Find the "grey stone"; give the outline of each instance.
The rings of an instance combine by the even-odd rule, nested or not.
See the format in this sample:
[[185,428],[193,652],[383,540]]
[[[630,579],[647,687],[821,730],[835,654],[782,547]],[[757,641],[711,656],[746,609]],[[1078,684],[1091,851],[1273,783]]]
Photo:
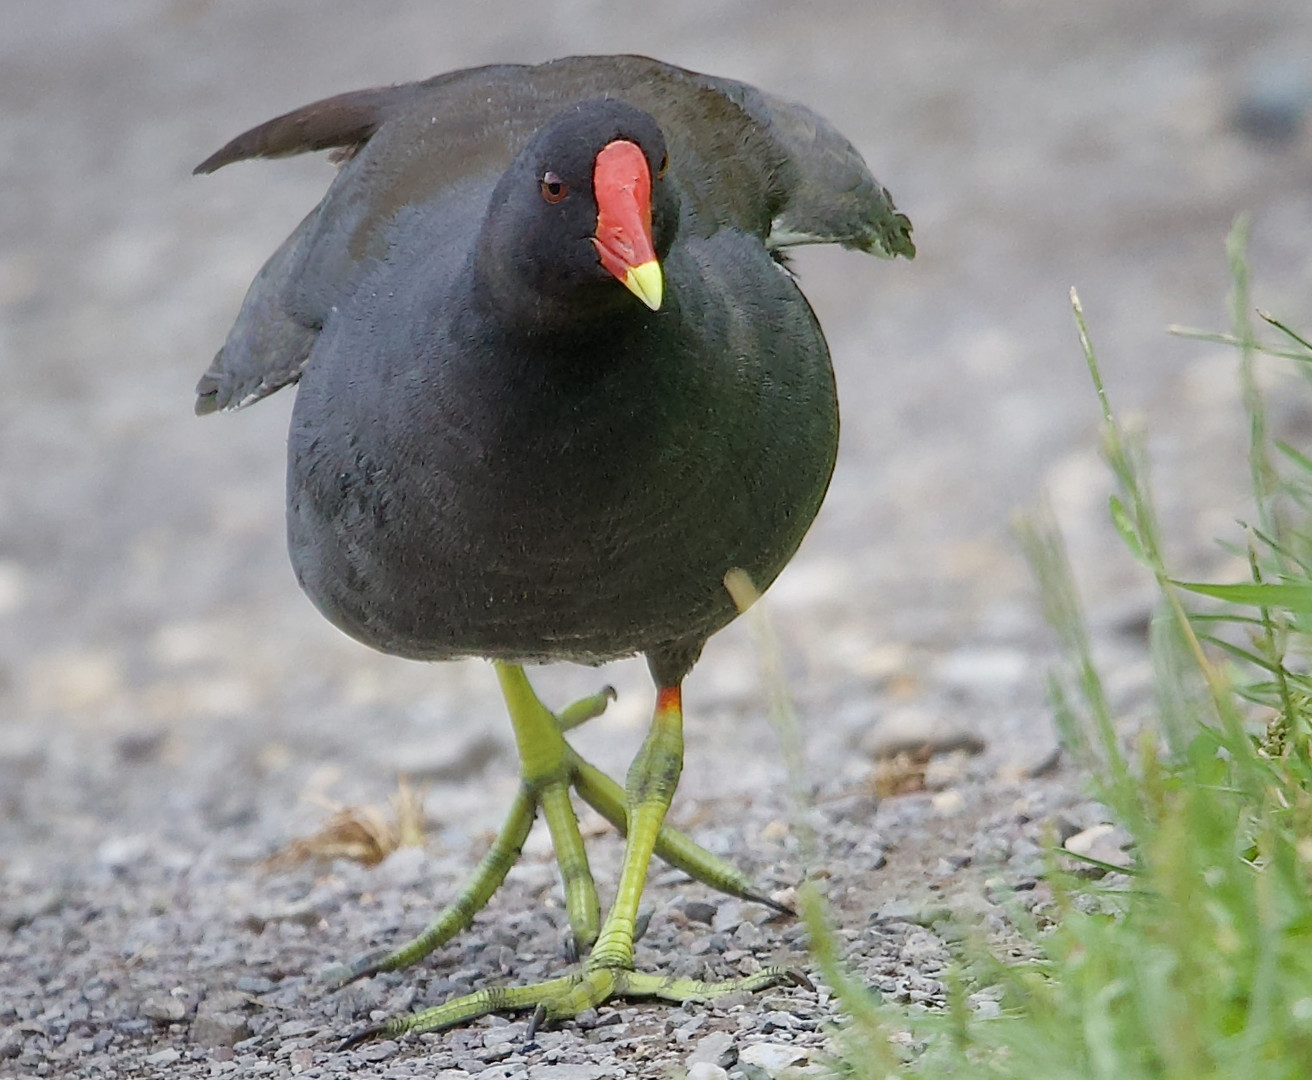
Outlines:
[[678,1026],[673,1033],[676,1043],[687,1043],[692,1037],[706,1022],[706,1016],[697,1016],[689,1019]]
[[48,888],[0,909],[0,929],[8,933],[13,933],[40,917],[54,914],[61,910],[66,901],[65,891],[59,888]]
[[250,1035],[249,1022],[244,1013],[233,1011],[216,1011],[203,1007],[198,1010],[197,1015],[191,1026],[191,1036],[194,1042],[203,1047],[234,1047]]
[[498,1031],[489,1033],[484,1050],[480,1056],[485,1063],[493,1063],[501,1061],[511,1056],[515,1051],[515,1045],[505,1039],[504,1034]]
[[882,717],[877,725],[863,732],[857,741],[857,748],[872,759],[879,760],[890,758],[900,753],[927,751],[935,754],[958,750],[971,754],[980,753],[986,745],[975,730],[956,721],[953,717],[911,706],[891,710]]
[[931,903],[905,898],[896,898],[883,904],[875,917],[880,922],[902,922],[922,926],[929,926],[948,917],[950,913],[946,905]]
[[543,1064],[529,1067],[528,1072],[529,1080],[606,1080],[606,1073],[600,1066],[583,1063],[574,1064]]
[[19,1057],[23,1050],[23,1039],[21,1034],[13,1028],[0,1033],[0,1060],[6,1060]]
[[761,1025],[760,1029],[763,1034],[769,1034],[776,1030],[789,1031],[802,1025],[803,1021],[793,1014],[782,1010],[771,1010],[760,1017]]
[[144,835],[136,834],[108,838],[101,843],[96,853],[97,861],[112,869],[122,870],[144,859],[150,850],[151,839]]
[[381,1062],[394,1056],[398,1049],[398,1043],[394,1040],[383,1040],[375,1042],[367,1043],[355,1049],[354,1053],[367,1062]]
[[171,995],[149,997],[142,1002],[141,1009],[142,1015],[156,1022],[165,1023],[179,1022],[186,1014],[187,1010],[185,1002],[181,999]]
[[714,1032],[700,1039],[695,1048],[685,1059],[685,1064],[690,1067],[699,1062],[707,1062],[728,1069],[738,1060],[738,1052],[734,1045],[734,1036],[727,1032]]
[[724,1068],[712,1063],[704,1061],[698,1061],[689,1067],[686,1074],[686,1080],[728,1080],[729,1075]]
[[804,1063],[808,1057],[807,1050],[789,1043],[771,1042],[751,1043],[743,1047],[739,1055],[739,1062],[753,1065],[764,1070],[771,1077],[776,1076],[792,1065]]
[[180,1051],[174,1048],[170,1047],[161,1050],[149,1055],[145,1059],[146,1063],[158,1067],[163,1067],[171,1065],[177,1062],[182,1056]]
[[744,920],[744,906],[742,902],[735,900],[729,900],[718,905],[711,924],[714,931],[718,933],[729,933],[736,929]]
[[252,998],[234,989],[217,989],[212,993],[207,993],[204,1000],[197,1007],[197,1013],[224,1013],[239,1012],[248,1005]]
[[696,900],[689,900],[680,904],[679,908],[690,921],[712,926],[717,909],[716,905],[706,901]]

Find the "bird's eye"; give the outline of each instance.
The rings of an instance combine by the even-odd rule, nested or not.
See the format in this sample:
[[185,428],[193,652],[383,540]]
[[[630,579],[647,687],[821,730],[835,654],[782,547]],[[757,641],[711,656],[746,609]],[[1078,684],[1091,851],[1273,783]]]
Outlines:
[[669,163],[669,156],[667,151],[663,156],[658,167],[656,178],[659,179],[663,178],[667,170]]
[[549,171],[543,175],[541,183],[541,193],[545,201],[551,204],[558,203],[568,195],[568,187],[555,172]]

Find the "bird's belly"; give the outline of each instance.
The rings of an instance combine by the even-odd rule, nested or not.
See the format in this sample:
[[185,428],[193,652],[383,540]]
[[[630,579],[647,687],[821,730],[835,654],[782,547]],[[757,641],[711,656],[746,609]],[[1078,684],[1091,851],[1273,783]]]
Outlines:
[[325,614],[347,633],[383,651],[420,658],[480,655],[496,658],[596,662],[707,638],[736,613],[722,581],[727,570],[741,567],[763,589],[784,569],[819,508],[835,461],[838,425],[833,375],[820,328],[790,279],[745,240],[722,231],[713,242],[672,252],[665,266],[684,294],[672,291],[659,316],[624,324],[578,364],[568,353],[494,350],[449,331],[442,353],[371,351],[370,320],[344,320],[326,330],[299,386],[289,445],[288,528],[292,559],[302,586]]
[[347,633],[382,651],[427,660],[473,655],[521,661],[559,659],[597,663],[690,639],[703,640],[736,614],[722,581],[729,568],[742,567],[764,589],[792,555],[819,507],[832,467],[835,431],[827,421],[805,448],[759,446],[755,454],[701,463],[701,468],[605,474],[579,460],[553,471],[550,462],[529,463],[503,482],[466,475],[424,476],[338,469],[332,500],[306,480],[331,471],[323,467],[291,469],[288,508],[289,546],[299,580],[321,611]]

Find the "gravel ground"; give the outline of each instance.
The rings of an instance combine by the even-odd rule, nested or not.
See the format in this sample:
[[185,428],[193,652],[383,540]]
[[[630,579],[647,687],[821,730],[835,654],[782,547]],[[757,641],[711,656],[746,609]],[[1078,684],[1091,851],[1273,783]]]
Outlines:
[[[483,62],[629,49],[748,81],[811,103],[852,138],[916,224],[920,258],[895,266],[836,251],[804,251],[796,263],[833,348],[846,420],[839,470],[821,520],[770,597],[807,741],[822,866],[850,962],[893,999],[933,1006],[954,919],[1005,936],[1007,906],[1043,900],[1041,842],[1104,824],[1055,753],[1040,678],[1051,648],[1008,527],[1013,512],[1049,492],[1078,562],[1117,708],[1131,719],[1148,704],[1142,637],[1151,594],[1102,521],[1107,487],[1095,457],[1095,408],[1070,324],[1065,292],[1079,285],[1116,402],[1145,418],[1177,564],[1199,574],[1229,571],[1212,540],[1245,512],[1243,441],[1231,356],[1162,334],[1167,322],[1217,325],[1225,311],[1224,236],[1236,212],[1251,210],[1261,302],[1307,326],[1312,150],[1312,17],[1305,0],[1107,0],[1103,3],[702,3],[545,5],[164,0],[5,3],[0,52],[0,360],[0,988],[0,1073],[24,1076],[471,1076],[568,1080],[622,1076],[771,1077],[790,1064],[817,1071],[830,1010],[826,996],[788,989],[710,1008],[608,1007],[525,1044],[523,1024],[492,1018],[453,1033],[335,1053],[337,1039],[389,1011],[416,1008],[471,986],[558,971],[564,920],[546,842],[536,831],[508,886],[468,933],[415,970],[326,993],[318,977],[327,966],[419,928],[477,858],[514,790],[514,759],[491,672],[476,662],[427,667],[377,655],[334,632],[298,593],[282,550],[282,451],[290,394],[233,417],[193,418],[192,385],[226,332],[250,276],[327,185],[331,167],[316,159],[241,166],[200,181],[189,168],[245,126],[323,95]],[[787,889],[803,868],[750,634],[736,625],[714,639],[687,685],[688,766],[673,817],[712,849],[744,862],[768,889]],[[725,977],[765,962],[807,963],[799,927],[657,870],[639,962],[664,971]],[[324,804],[385,804],[402,769],[424,786],[429,841],[370,870],[347,861],[269,871],[262,860],[324,821]],[[620,775],[644,728],[651,694],[641,662],[542,671],[538,682],[552,703],[614,683],[620,700],[576,738],[598,765]],[[875,760],[897,743],[938,746],[923,790],[875,802]],[[1272,386],[1284,434],[1307,440],[1312,420]],[[593,862],[603,889],[615,878],[619,843],[597,836]]]

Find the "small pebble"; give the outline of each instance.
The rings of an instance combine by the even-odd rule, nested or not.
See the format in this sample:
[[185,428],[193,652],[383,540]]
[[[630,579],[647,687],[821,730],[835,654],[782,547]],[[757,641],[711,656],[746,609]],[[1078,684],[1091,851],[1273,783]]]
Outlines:
[[186,1013],[186,1005],[180,998],[171,996],[148,997],[141,1005],[141,1014],[149,1019],[162,1023],[169,1023],[176,1022],[182,1019]]
[[718,933],[728,933],[736,929],[744,919],[744,906],[740,901],[730,900],[719,905],[713,918],[712,929]]
[[950,913],[947,907],[941,904],[929,904],[905,898],[896,898],[885,903],[874,917],[879,922],[898,922],[909,923],[921,926],[929,926],[947,917]]
[[732,1067],[738,1058],[738,1052],[734,1046],[734,1038],[729,1032],[714,1032],[699,1040],[696,1047],[686,1059],[686,1064],[690,1067],[699,1062],[707,1062],[723,1068]]
[[0,929],[8,933],[13,933],[40,917],[57,913],[65,906],[66,900],[63,890],[56,888],[48,888],[29,897],[22,898],[11,906],[7,905],[4,909],[0,910]]
[[480,1056],[484,1062],[493,1063],[503,1060],[511,1056],[515,1049],[514,1045],[510,1042],[502,1041],[503,1037],[500,1032],[489,1035],[489,1040],[485,1050]]
[[96,858],[102,865],[115,870],[122,870],[143,860],[150,850],[150,839],[142,835],[129,835],[125,836],[112,837],[103,841],[97,849]]
[[706,1016],[698,1016],[689,1020],[674,1030],[673,1035],[676,1042],[682,1044],[689,1042],[698,1029],[706,1023]]
[[153,1066],[162,1067],[171,1065],[178,1061],[181,1057],[181,1053],[177,1049],[169,1047],[147,1056],[145,1062]]
[[532,1066],[528,1071],[529,1080],[606,1080],[607,1073],[597,1065],[581,1063],[577,1064],[557,1064]]
[[1073,854],[1087,856],[1102,862],[1122,867],[1130,867],[1134,860],[1124,849],[1133,841],[1128,832],[1114,825],[1108,824],[1099,824],[1068,837],[1064,845],[1065,849]]
[[686,1080],[728,1080],[729,1075],[724,1068],[710,1062],[700,1061],[689,1066],[686,1075]]
[[398,1049],[398,1043],[394,1040],[381,1040],[381,1041],[366,1043],[356,1048],[353,1052],[362,1059],[368,1062],[381,1062],[394,1056]]
[[788,1043],[762,1042],[747,1045],[740,1052],[739,1061],[763,1069],[768,1075],[775,1076],[790,1066],[806,1062],[809,1053],[803,1048]]
[[717,910],[716,905],[705,901],[691,900],[680,904],[680,910],[690,921],[708,925],[712,925]]
[[960,749],[975,755],[984,749],[984,743],[975,731],[964,726],[959,726],[950,718],[913,706],[890,709],[880,720],[878,724],[862,733],[857,740],[857,749],[873,760],[888,760],[902,753],[916,753],[937,754]]
[[192,1040],[198,1045],[204,1047],[233,1047],[247,1038],[251,1033],[248,1019],[243,1013],[232,1011],[214,1011],[205,1007],[206,1003],[202,1003],[192,1024],[190,1031]]

